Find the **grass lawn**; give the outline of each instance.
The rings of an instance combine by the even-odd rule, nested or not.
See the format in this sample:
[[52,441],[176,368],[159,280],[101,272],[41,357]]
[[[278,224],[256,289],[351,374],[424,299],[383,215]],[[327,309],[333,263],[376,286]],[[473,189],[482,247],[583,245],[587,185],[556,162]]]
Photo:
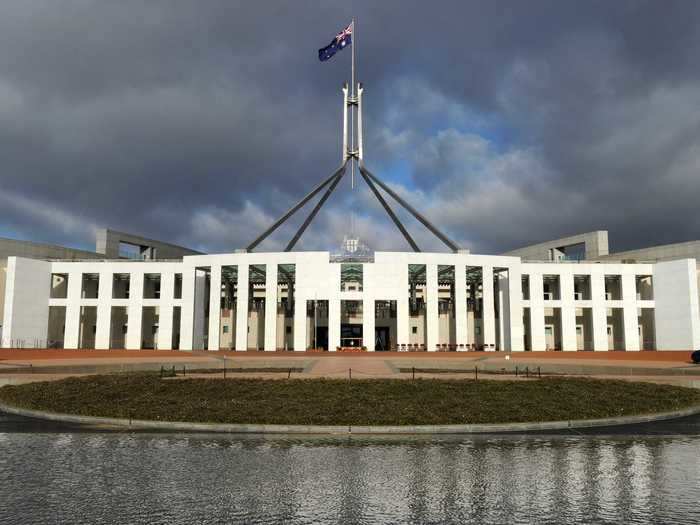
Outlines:
[[599,418],[642,414],[680,409],[700,404],[700,390],[648,383],[570,378],[549,378],[528,381],[456,380],[427,379],[365,380],[296,379],[286,380],[238,379],[162,379],[156,374],[117,374],[70,378],[57,381],[0,387],[0,400],[10,405],[61,413],[152,420],[229,423],[344,425],[405,425],[525,422]]

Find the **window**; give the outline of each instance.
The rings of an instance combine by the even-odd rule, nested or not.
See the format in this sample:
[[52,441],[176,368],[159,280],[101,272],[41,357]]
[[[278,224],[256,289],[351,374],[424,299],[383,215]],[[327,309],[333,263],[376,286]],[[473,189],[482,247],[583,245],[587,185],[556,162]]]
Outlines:
[[558,275],[543,275],[543,282],[544,300],[560,300],[560,279]]
[[99,274],[91,273],[82,273],[82,278],[81,297],[85,299],[98,299],[99,279]]
[[356,263],[343,263],[341,266],[341,291],[350,291],[352,286],[354,291],[363,291],[363,268],[362,264]]
[[574,300],[591,300],[591,288],[590,275],[574,275]]
[[117,299],[128,299],[130,290],[130,274],[113,274],[112,298]]
[[412,332],[413,334],[417,334],[417,327],[415,326],[413,327],[412,328]]
[[51,277],[51,281],[50,298],[59,299],[63,299],[67,298],[68,280],[68,274],[62,274],[54,273]]
[[635,277],[636,285],[636,298],[639,300],[653,300],[653,292],[652,275],[639,275]]
[[143,297],[145,299],[160,299],[161,274],[144,274]]
[[529,279],[529,275],[525,274],[521,276],[521,281],[522,299],[525,300],[530,300],[530,292]]
[[224,325],[223,328],[223,333],[225,334],[229,332],[229,327],[228,325]]
[[622,300],[622,280],[621,275],[605,275],[605,300]]
[[174,275],[174,299],[182,299],[182,273],[177,273],[175,274]]

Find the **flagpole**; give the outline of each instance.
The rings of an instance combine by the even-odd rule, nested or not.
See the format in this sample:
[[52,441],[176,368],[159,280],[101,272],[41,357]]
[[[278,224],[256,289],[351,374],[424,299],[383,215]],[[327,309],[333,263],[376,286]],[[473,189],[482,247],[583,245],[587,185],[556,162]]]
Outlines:
[[[351,31],[351,82],[352,86],[351,91],[351,96],[354,101],[356,96],[355,79],[355,40],[356,36],[355,31],[355,19],[353,16],[351,23],[352,30]],[[351,115],[351,151],[355,151],[355,110],[356,104],[352,104],[350,107]],[[354,192],[355,159],[354,154],[351,157],[351,191]],[[355,235],[354,206],[354,201],[351,205],[351,215],[350,234],[353,238]]]
[[[351,86],[351,97],[354,99],[356,95],[355,80],[355,40],[356,36],[355,29],[355,19],[353,16],[351,24],[352,28],[351,35]],[[354,151],[355,145],[355,134],[354,130],[355,112],[354,106],[351,106],[351,150]],[[354,171],[355,166],[354,157],[351,157],[351,189],[354,189]]]

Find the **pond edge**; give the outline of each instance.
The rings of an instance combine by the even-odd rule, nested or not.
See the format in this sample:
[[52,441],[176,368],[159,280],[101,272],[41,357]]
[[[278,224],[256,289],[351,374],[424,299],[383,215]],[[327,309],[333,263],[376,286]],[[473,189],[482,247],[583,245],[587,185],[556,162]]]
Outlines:
[[17,407],[0,402],[0,411],[14,415],[81,426],[96,429],[173,431],[242,434],[317,434],[339,435],[424,434],[469,434],[529,432],[629,425],[675,419],[700,414],[700,405],[679,410],[658,413],[598,419],[516,423],[449,425],[396,425],[392,426],[328,425],[233,424],[156,421],[63,414]]

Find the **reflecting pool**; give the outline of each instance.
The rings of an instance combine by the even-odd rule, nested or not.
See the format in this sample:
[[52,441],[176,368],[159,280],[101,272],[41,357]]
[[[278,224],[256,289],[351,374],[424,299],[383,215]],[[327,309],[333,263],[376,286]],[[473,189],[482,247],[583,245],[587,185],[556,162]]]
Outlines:
[[700,422],[697,418],[677,427],[666,427],[666,432],[644,431],[634,435],[607,433],[402,439],[361,438],[235,437],[217,435],[87,432],[29,424],[0,416],[0,523],[14,523],[294,523],[700,523]]

